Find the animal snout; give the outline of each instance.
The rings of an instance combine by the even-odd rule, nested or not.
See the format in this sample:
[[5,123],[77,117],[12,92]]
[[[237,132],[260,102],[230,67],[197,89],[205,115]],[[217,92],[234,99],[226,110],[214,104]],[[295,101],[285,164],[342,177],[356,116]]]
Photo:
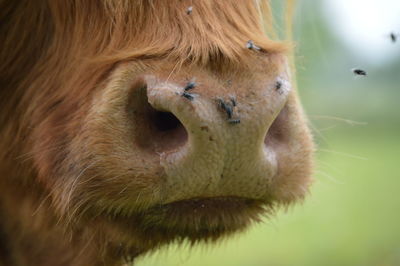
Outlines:
[[[131,91],[129,109],[134,127],[133,132],[135,145],[143,152],[152,156],[154,160],[158,160],[165,174],[164,203],[194,198],[229,196],[252,198],[264,197],[269,183],[278,172],[277,144],[283,140],[285,122],[283,118],[276,119],[286,103],[287,95],[278,91],[274,82],[245,93],[240,93],[234,89],[217,91],[213,88],[220,85],[212,82],[197,83],[193,81],[174,81],[160,80],[152,76],[147,76],[138,80]],[[272,124],[274,129],[269,133]],[[279,122],[274,124],[275,119]]]

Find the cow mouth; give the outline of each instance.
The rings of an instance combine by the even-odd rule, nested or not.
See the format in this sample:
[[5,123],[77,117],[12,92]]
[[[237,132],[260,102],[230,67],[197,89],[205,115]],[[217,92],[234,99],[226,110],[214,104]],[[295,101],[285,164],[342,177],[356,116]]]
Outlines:
[[197,198],[178,201],[154,207],[141,214],[146,224],[165,229],[169,231],[177,231],[177,233],[184,235],[190,235],[194,233],[219,232],[235,230],[243,227],[252,221],[260,221],[260,213],[265,212],[265,205],[258,200],[235,197],[217,197],[215,198]]
[[166,204],[154,206],[141,212],[133,214],[128,217],[117,217],[109,218],[114,224],[118,223],[128,235],[146,239],[146,241],[164,242],[188,240],[193,243],[200,241],[213,241],[219,239],[220,237],[244,230],[253,223],[261,221],[263,215],[271,214],[273,209],[272,204],[264,201],[252,199],[236,197],[197,198],[182,200]]

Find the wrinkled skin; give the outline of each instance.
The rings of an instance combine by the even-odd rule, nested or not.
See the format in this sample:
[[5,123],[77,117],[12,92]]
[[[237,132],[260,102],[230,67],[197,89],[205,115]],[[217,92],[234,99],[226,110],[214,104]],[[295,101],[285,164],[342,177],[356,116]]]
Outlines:
[[[48,62],[46,75],[59,81],[51,91],[41,91],[40,75],[36,75],[29,90],[19,83],[20,96],[11,96],[8,112],[12,118],[4,116],[1,132],[5,137],[2,146],[0,216],[4,218],[0,225],[0,258],[5,265],[120,265],[124,257],[132,258],[173,241],[211,241],[244,229],[264,215],[271,214],[276,206],[286,205],[303,198],[308,191],[312,166],[312,142],[297,95],[291,83],[286,53],[278,51],[269,53],[266,49],[247,49],[244,42],[232,46],[247,57],[241,61],[217,60],[204,63],[192,63],[164,57],[136,58],[112,62],[106,71],[94,71],[94,82],[68,82],[81,75],[83,81],[93,78],[76,64],[66,62],[62,69],[69,69],[63,84],[61,76]],[[56,53],[51,56],[58,65],[60,55]],[[17,111],[12,116],[9,109],[17,105]]]

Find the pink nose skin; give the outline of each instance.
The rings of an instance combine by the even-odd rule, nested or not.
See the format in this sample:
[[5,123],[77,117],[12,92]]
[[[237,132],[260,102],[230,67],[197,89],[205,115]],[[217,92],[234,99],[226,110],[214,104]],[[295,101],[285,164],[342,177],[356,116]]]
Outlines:
[[201,83],[175,82],[149,75],[144,77],[142,92],[136,97],[136,106],[140,101],[147,111],[143,111],[139,114],[150,120],[143,130],[138,128],[137,139],[143,150],[153,151],[165,173],[165,182],[162,195],[162,202],[166,203],[194,198],[230,196],[249,198],[264,198],[272,179],[276,176],[278,169],[277,151],[273,149],[273,145],[268,145],[267,137],[269,129],[285,105],[290,89],[290,85],[283,75],[277,77],[273,80],[261,82],[251,90],[239,90],[243,84],[239,84],[238,88],[233,87],[228,90],[216,90],[215,87],[220,85],[213,82]]

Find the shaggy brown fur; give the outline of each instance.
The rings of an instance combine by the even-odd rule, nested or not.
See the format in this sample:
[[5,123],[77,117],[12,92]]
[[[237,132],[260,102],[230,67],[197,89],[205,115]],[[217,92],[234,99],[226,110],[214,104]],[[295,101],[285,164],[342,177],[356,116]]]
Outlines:
[[[103,265],[120,265],[125,257],[132,259],[138,255],[175,240],[189,239],[195,242],[202,239],[213,239],[242,229],[270,209],[273,204],[265,201],[221,198],[212,203],[207,200],[172,203],[161,209],[162,202],[152,202],[157,192],[156,179],[158,169],[151,169],[152,174],[146,173],[146,178],[128,167],[121,169],[112,168],[114,164],[128,159],[124,149],[110,150],[108,144],[112,145],[112,138],[106,131],[96,130],[97,126],[93,113],[99,112],[99,121],[113,113],[102,113],[96,109],[96,104],[106,84],[116,76],[125,74],[119,68],[129,63],[137,71],[152,68],[168,78],[170,71],[193,68],[206,70],[222,79],[236,73],[250,73],[253,65],[264,57],[273,58],[287,51],[287,45],[273,41],[264,35],[261,16],[271,19],[269,4],[251,0],[236,1],[142,0],[73,0],[69,1],[55,0],[29,1],[0,0],[0,107],[0,241],[0,265]],[[303,197],[309,182],[309,161],[291,162],[299,166],[300,177],[295,185],[289,179],[276,182],[277,192],[271,193],[270,200],[286,204]],[[309,158],[312,147],[307,131],[303,136],[304,158]],[[261,55],[254,55],[254,51],[244,48],[249,39],[261,48]],[[197,208],[204,219],[200,221],[184,213]],[[235,217],[217,216],[221,209],[235,212]],[[300,111],[295,123],[305,124]],[[293,108],[298,108],[296,95],[292,93]],[[275,66],[279,60],[272,59],[271,69],[280,68]],[[191,15],[186,12],[188,6],[194,6]],[[139,177],[129,183],[131,175]],[[109,124],[101,126],[113,127],[112,120]],[[199,206],[206,207],[206,214]],[[143,200],[132,204],[142,196]]]

